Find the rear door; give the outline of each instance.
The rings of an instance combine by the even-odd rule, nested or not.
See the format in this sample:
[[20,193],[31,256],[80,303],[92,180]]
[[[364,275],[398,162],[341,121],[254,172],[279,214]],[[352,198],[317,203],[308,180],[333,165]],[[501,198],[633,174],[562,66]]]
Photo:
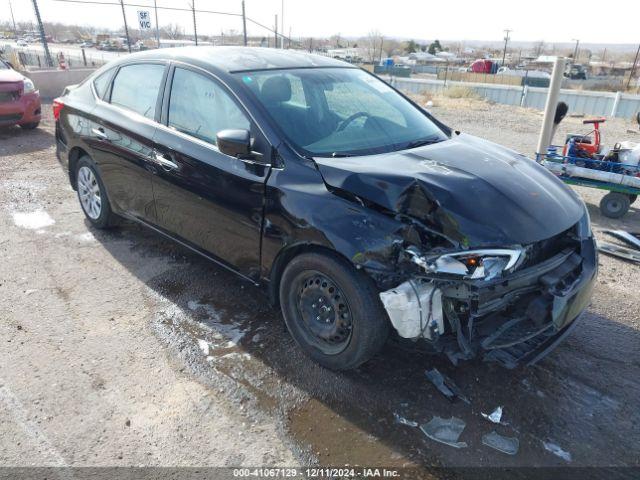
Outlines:
[[213,76],[201,70],[183,66],[175,66],[170,73],[164,97],[162,125],[157,128],[155,139],[157,154],[166,163],[153,177],[153,183],[159,226],[195,246],[213,255],[240,273],[251,278],[257,278],[259,271],[260,244],[265,183],[270,167],[228,156],[220,152],[216,145],[216,134],[223,129],[249,129],[254,142],[253,149],[263,154],[263,158],[269,159],[271,148],[255,124],[231,92]]
[[89,142],[112,205],[117,212],[123,212],[139,219],[154,223],[156,218],[151,179],[152,172],[156,167],[153,160],[153,139],[157,123],[160,118],[161,93],[169,66],[165,63],[149,62],[129,64],[120,67],[104,97],[104,101],[98,100],[92,115]]

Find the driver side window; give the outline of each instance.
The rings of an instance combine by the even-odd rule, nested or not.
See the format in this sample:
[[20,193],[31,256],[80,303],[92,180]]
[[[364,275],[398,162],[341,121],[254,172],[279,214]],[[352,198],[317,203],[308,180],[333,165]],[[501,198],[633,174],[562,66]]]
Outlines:
[[226,129],[250,129],[250,122],[240,108],[220,85],[212,79],[204,75],[182,68],[176,68],[173,79],[169,103],[168,126],[186,134],[215,145],[217,132]]

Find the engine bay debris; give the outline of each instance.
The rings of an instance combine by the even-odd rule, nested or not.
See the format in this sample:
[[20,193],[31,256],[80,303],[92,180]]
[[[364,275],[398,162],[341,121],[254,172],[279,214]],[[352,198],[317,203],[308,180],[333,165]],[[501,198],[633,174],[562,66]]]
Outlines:
[[519,449],[519,442],[518,438],[514,437],[508,437],[498,434],[495,430],[489,433],[482,436],[482,442],[483,444],[499,451],[511,455],[516,455]]
[[482,416],[489,421],[496,424],[500,424],[501,422],[502,415],[503,411],[503,407],[502,406],[498,406],[491,414],[486,414],[482,412],[481,413]]
[[448,377],[440,372],[435,368],[434,368],[425,372],[426,376],[437,389],[448,399],[453,402],[457,397],[467,404],[471,403],[467,397],[463,395],[458,386]]
[[467,424],[461,419],[454,417],[448,419],[444,419],[437,416],[434,416],[431,421],[420,426],[420,430],[429,438],[435,441],[460,449],[468,446],[466,442],[458,442],[459,438]]

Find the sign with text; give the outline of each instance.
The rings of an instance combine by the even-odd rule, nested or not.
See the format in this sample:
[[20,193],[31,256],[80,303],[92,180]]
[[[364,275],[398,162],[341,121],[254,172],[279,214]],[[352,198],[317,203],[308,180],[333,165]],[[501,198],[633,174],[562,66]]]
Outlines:
[[150,11],[138,10],[137,12],[138,16],[138,20],[140,29],[142,30],[151,29],[151,20]]

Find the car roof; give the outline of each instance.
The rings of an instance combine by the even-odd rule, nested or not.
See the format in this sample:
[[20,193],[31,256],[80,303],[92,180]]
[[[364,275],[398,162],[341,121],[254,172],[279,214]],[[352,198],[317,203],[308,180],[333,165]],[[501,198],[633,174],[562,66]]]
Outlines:
[[285,50],[269,48],[222,46],[213,47],[207,46],[192,46],[188,47],[164,48],[136,53],[127,56],[122,59],[123,63],[129,63],[135,59],[154,60],[172,60],[212,67],[217,70],[230,73],[242,71],[301,68],[338,67],[346,67],[357,68],[346,62],[327,57],[294,50]]

